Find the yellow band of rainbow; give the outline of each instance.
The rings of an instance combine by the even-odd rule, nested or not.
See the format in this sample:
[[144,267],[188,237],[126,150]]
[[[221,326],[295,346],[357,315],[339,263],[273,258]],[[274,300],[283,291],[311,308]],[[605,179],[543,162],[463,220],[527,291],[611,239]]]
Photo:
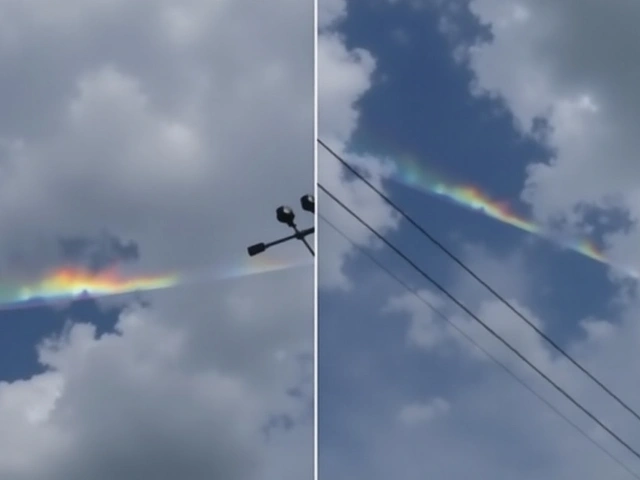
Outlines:
[[395,163],[396,169],[395,174],[392,179],[405,186],[439,197],[444,198],[459,206],[482,214],[496,220],[532,234],[539,236],[594,260],[621,270],[635,278],[639,277],[638,272],[613,264],[593,242],[587,239],[579,239],[568,242],[560,242],[536,223],[522,216],[515,213],[508,203],[494,200],[475,186],[452,183],[444,180],[441,176],[433,174],[415,161],[408,160]]

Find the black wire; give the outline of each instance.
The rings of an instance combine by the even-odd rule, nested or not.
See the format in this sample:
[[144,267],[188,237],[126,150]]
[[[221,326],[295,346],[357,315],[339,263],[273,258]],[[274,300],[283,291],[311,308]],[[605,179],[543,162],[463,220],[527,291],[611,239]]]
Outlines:
[[592,413],[546,374],[536,366],[526,357],[483,321],[444,287],[413,262],[408,256],[401,251],[381,234],[379,233],[326,188],[322,184],[318,183],[318,187],[347,212],[408,263],[427,280],[476,321],[487,331],[516,355],[538,374],[548,382],[560,393],[615,439],[635,456],[640,460],[640,454],[632,447],[602,422]]
[[616,463],[628,473],[634,477],[640,479],[639,475],[592,437],[576,423],[571,420],[548,400],[536,391],[512,370],[460,328],[448,317],[440,310],[429,301],[422,296],[419,291],[410,286],[403,280],[386,267],[364,248],[358,244],[329,220],[321,214],[318,214],[320,218],[332,228],[337,233],[351,244],[357,250],[391,278],[413,295],[422,303],[425,305],[435,314],[450,325],[456,332],[472,344],[511,377],[523,387],[535,396],[557,415]]
[[377,193],[382,199],[401,215],[435,245],[461,267],[492,294],[512,312],[516,315],[582,372],[586,375],[601,388],[620,405],[640,422],[640,415],[584,367],[514,306],[474,272],[460,259],[429,233],[386,195],[370,182],[339,155],[329,147],[320,139],[317,140],[326,150],[346,167],[350,171]]

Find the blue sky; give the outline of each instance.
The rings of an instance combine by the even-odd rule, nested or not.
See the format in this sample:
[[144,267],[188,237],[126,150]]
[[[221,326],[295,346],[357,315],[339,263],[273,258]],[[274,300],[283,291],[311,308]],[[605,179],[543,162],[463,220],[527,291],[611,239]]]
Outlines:
[[45,369],[38,361],[36,346],[44,339],[57,334],[64,328],[66,323],[79,319],[85,320],[89,319],[97,326],[99,332],[111,331],[117,321],[121,309],[112,308],[105,311],[93,300],[82,300],[74,302],[62,310],[43,306],[39,307],[4,311],[0,312],[0,321],[1,327],[0,338],[0,378],[4,381],[12,381],[28,378],[38,373],[42,373]]
[[[44,371],[44,366],[38,362],[37,346],[45,339],[57,334],[75,321],[90,321],[96,326],[98,335],[112,331],[127,301],[114,302],[110,305],[101,305],[95,299],[83,299],[71,302],[66,301],[53,306],[44,305],[24,308],[0,310],[0,323],[2,330],[0,337],[0,379],[9,382],[30,377]],[[53,261],[56,267],[69,266],[88,269],[96,272],[114,265],[135,261],[140,257],[136,243],[121,242],[117,237],[104,232],[101,236],[94,238],[62,238],[57,243],[57,259]],[[29,263],[20,258],[15,258],[14,263],[24,265]],[[4,282],[12,283],[10,270]]]
[[[101,305],[94,299],[84,299],[71,302],[66,301],[53,306],[44,305],[24,308],[8,309],[0,311],[0,324],[3,332],[0,338],[0,380],[11,381],[28,378],[44,371],[43,365],[39,363],[36,347],[45,339],[57,334],[68,324],[89,319],[96,326],[98,335],[107,332],[112,332],[126,301],[109,305]],[[94,238],[62,238],[57,243],[55,267],[70,266],[98,271],[111,266],[137,260],[139,256],[138,248],[135,243],[122,242],[116,237],[104,232],[101,236]],[[29,265],[23,258],[14,258],[14,264]],[[7,270],[5,282],[11,283],[11,271]]]
[[[533,427],[500,425],[510,414],[524,416],[533,411],[546,416],[546,407],[517,389],[511,379],[495,380],[501,375],[492,364],[478,363],[445,343],[438,352],[408,346],[410,318],[405,312],[386,312],[389,300],[403,291],[365,258],[356,254],[340,257],[348,248],[320,221],[320,281],[326,280],[319,294],[319,371],[320,459],[327,476],[383,478],[386,466],[390,472],[406,470],[406,479],[434,475],[438,478],[457,478],[458,466],[437,461],[428,450],[429,429],[450,429],[452,455],[464,454],[471,432],[455,436],[461,417],[476,434],[492,437],[486,442],[497,456],[515,455],[516,465],[484,470],[469,460],[469,467],[501,479],[517,473],[535,478],[535,472],[565,479],[551,451],[533,441],[514,453],[513,442],[525,442]],[[493,198],[509,201],[517,211],[533,215],[536,207],[521,198],[526,180],[532,178],[528,166],[562,156],[563,150],[517,128],[518,111],[510,103],[507,87],[492,98],[471,93],[471,84],[484,78],[473,65],[454,61],[454,48],[481,40],[491,45],[490,28],[480,26],[478,11],[501,12],[497,2],[472,2],[477,8],[453,14],[428,2],[346,1],[346,14],[328,27],[324,34],[340,33],[345,50],[365,49],[376,61],[369,86],[351,98],[359,119],[349,134],[339,134],[326,125],[319,135],[353,159],[367,157],[389,162],[406,155],[462,183],[476,185]],[[593,261],[476,214],[383,180],[387,192],[395,201],[499,291],[541,320],[548,335],[567,348],[578,348],[588,337],[579,322],[596,317],[618,326],[626,316],[613,301],[619,294],[621,285],[611,282],[606,268]],[[394,441],[404,449],[406,437],[396,436],[390,419],[399,405],[442,397],[460,405],[473,395],[483,396],[490,384],[499,388],[495,395],[514,396],[524,403],[499,419],[478,417],[478,410],[454,408],[457,420],[442,420],[447,426],[426,424],[423,432],[424,456],[392,453]],[[491,301],[482,289],[474,288],[457,267],[410,226],[401,223],[388,237],[476,312]],[[430,286],[393,253],[384,249],[372,251],[380,260],[420,290]],[[354,287],[347,291],[331,283],[329,266],[323,273],[322,265],[335,257]],[[330,185],[331,156],[319,158],[320,181]],[[327,197],[320,193],[319,210],[335,221],[336,211]],[[438,28],[445,15],[460,29],[450,38]],[[525,328],[512,327],[519,339],[530,339],[531,333]],[[497,352],[498,348],[475,330],[477,341]],[[345,196],[353,185],[334,182],[333,192],[342,187]],[[355,211],[378,208],[363,199]],[[567,214],[573,206],[562,206],[552,213]],[[420,307],[417,316],[430,317],[427,307]],[[454,308],[444,307],[445,312],[460,320]],[[610,231],[619,229],[623,220],[616,218]],[[522,322],[507,315],[505,321],[512,325]],[[507,436],[486,434],[491,427]],[[601,242],[604,231],[599,228],[594,239]],[[562,432],[575,442],[576,432]],[[324,76],[333,72],[327,62]],[[321,90],[324,69],[320,62]],[[616,382],[615,377],[607,376],[607,383]],[[411,460],[405,467],[398,459]]]
[[[379,2],[351,2],[349,15],[342,29],[346,36],[348,46],[365,48],[375,53],[378,63],[377,82],[361,101],[361,120],[350,147],[357,151],[362,148],[382,156],[411,156],[427,167],[457,179],[460,183],[477,185],[494,198],[509,201],[518,212],[530,210],[518,198],[524,182],[526,165],[549,155],[544,146],[515,132],[508,112],[496,101],[473,98],[469,91],[471,76],[468,70],[454,62],[451,45],[438,29],[438,12],[427,9],[417,14],[406,6],[393,7]],[[479,243],[496,252],[511,250],[530,239],[523,233],[427,196],[393,184],[389,186],[395,199],[439,238],[448,240],[447,244],[455,246],[457,236],[465,242]],[[551,289],[557,291],[578,276],[594,281],[592,285],[582,283],[580,291],[570,287],[560,294],[568,307],[582,305],[591,313],[595,305],[576,301],[590,291],[601,292],[605,285],[602,274],[605,270],[588,260],[544,242],[537,242],[531,253],[533,258],[531,268],[544,268],[544,263],[561,265],[560,272],[572,272]],[[472,22],[466,35],[473,39],[483,31]],[[408,235],[415,233],[407,228],[404,242],[410,243]],[[398,31],[403,32],[402,42],[395,39]],[[538,253],[543,260],[542,266],[535,260]],[[574,315],[583,316],[584,312],[577,311]]]

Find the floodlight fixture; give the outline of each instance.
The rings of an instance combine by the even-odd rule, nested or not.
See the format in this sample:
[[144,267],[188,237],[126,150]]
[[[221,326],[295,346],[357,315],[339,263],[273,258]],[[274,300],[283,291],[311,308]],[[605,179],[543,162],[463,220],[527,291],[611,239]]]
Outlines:
[[[279,222],[293,229],[294,234],[266,243],[262,242],[249,246],[247,249],[249,256],[255,256],[274,246],[296,239],[301,241],[309,251],[312,256],[315,256],[315,252],[305,237],[314,233],[316,228],[312,227],[300,231],[295,222],[295,213],[291,207],[284,205],[276,208],[276,217]],[[313,195],[306,194],[300,198],[301,205],[304,210],[315,214],[315,199]]]
[[279,206],[276,211],[277,220],[281,223],[285,224],[292,228],[295,228],[295,222],[294,224],[295,215],[291,207],[287,206]]
[[265,243],[261,242],[256,244],[255,244],[248,247],[248,252],[249,256],[254,256],[261,253],[265,251],[267,247]]
[[300,202],[303,209],[304,210],[308,212],[316,214],[315,213],[315,199],[313,195],[308,194],[301,197]]

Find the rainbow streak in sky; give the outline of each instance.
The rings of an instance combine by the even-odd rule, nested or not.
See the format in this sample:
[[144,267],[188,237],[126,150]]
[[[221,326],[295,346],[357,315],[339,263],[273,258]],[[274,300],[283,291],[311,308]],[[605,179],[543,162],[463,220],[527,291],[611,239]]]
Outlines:
[[396,164],[396,171],[393,180],[406,186],[432,195],[444,198],[457,205],[484,215],[532,234],[546,238],[546,239],[601,263],[606,264],[621,270],[635,278],[640,277],[637,272],[614,264],[599,250],[595,244],[587,239],[576,240],[567,242],[560,242],[554,236],[533,222],[516,214],[506,202],[495,201],[475,186],[453,184],[442,179],[442,177],[428,172],[415,161],[405,161]]
[[280,260],[263,255],[260,257],[251,257],[240,264],[216,269],[212,268],[186,274],[173,273],[141,276],[125,276],[116,268],[96,273],[82,268],[67,266],[53,269],[34,281],[23,285],[16,285],[0,279],[0,310],[28,308],[67,302],[83,298],[94,298],[165,289],[188,284],[250,276],[299,267],[313,264],[310,260],[294,262]]

